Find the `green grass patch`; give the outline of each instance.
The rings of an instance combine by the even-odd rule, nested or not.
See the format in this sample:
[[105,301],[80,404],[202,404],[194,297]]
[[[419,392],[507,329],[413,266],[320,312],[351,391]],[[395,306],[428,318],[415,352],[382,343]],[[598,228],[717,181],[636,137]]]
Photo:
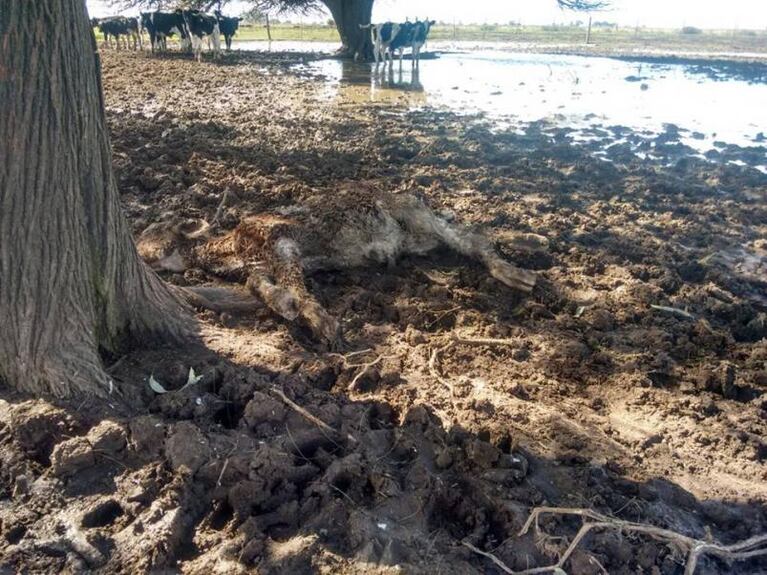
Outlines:
[[[594,27],[591,36],[591,43],[598,47],[617,50],[644,49],[656,49],[666,51],[698,51],[767,52],[767,31],[742,30],[738,31],[719,31],[703,30],[695,34],[686,33],[682,30],[667,30],[643,28],[610,28]],[[585,45],[587,31],[585,27],[571,26],[461,25],[457,26],[437,24],[432,29],[430,40],[505,42],[548,46],[559,45]],[[282,23],[271,27],[273,41],[307,41],[340,42],[338,33],[334,26],[286,24]],[[267,40],[266,28],[262,25],[242,26],[236,38],[241,41],[252,40]]]

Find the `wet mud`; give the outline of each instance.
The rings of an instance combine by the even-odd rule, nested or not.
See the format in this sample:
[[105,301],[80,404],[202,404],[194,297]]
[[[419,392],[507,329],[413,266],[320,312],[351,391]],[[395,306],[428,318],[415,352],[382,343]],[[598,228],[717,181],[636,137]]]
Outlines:
[[[262,309],[240,314],[200,311],[200,344],[135,351],[105,360],[114,381],[113,402],[56,403],[2,392],[0,403],[0,573],[501,573],[500,567],[465,543],[518,570],[555,563],[579,529],[580,519],[543,517],[536,532],[518,535],[533,507],[585,507],[615,518],[662,527],[696,539],[733,543],[767,532],[767,175],[745,165],[715,163],[679,151],[674,141],[651,157],[615,151],[607,162],[587,144],[549,135],[534,123],[525,132],[503,130],[480,115],[468,117],[426,106],[416,111],[394,101],[365,103],[328,99],[325,84],[300,65],[313,55],[240,53],[216,63],[105,52],[103,66],[108,120],[123,207],[136,237],[154,223],[203,220],[227,234],[248,216],[329,202],[353,184],[423,196],[437,213],[486,234],[506,259],[539,275],[533,294],[516,293],[488,275],[482,265],[446,250],[402,258],[394,264],[312,273],[305,282],[313,295],[340,323],[346,345],[331,351],[306,330]],[[598,529],[584,539],[565,565],[567,573],[683,574],[685,553],[678,546],[637,534]],[[243,288],[239,275],[192,268],[159,272],[175,285]],[[767,568],[758,558],[733,564],[706,556],[696,573],[758,573]]]

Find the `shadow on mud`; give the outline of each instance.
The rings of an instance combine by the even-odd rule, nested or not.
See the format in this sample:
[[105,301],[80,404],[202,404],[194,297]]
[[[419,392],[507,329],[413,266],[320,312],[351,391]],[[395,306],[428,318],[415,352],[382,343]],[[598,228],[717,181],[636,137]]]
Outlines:
[[[516,431],[514,425],[470,431],[445,419],[446,401],[461,401],[460,397],[408,406],[348,397],[341,382],[349,368],[342,359],[303,353],[283,373],[235,364],[205,348],[182,350],[165,349],[131,354],[112,371],[125,408],[93,402],[88,405],[55,404],[7,395],[0,403],[2,475],[3,511],[2,568],[13,571],[33,567],[45,571],[79,568],[141,572],[171,568],[200,573],[228,561],[233,569],[256,566],[265,573],[314,573],[319,555],[328,569],[345,572],[373,566],[397,566],[411,572],[493,572],[493,564],[461,547],[463,541],[492,553],[515,570],[551,564],[579,528],[579,519],[550,517],[539,522],[545,537],[516,535],[535,506],[586,507],[620,519],[668,528],[690,537],[731,543],[764,531],[766,515],[763,506],[712,500],[699,501],[684,489],[660,477],[636,482],[625,477],[609,444],[597,444],[597,457],[582,429],[574,435],[566,418],[551,422],[562,451],[540,450],[537,441]],[[599,573],[599,565],[613,573],[655,569],[665,573],[681,573],[684,551],[651,538],[598,529],[583,541],[566,566],[573,573]],[[703,561],[701,573],[754,572],[766,565],[755,560],[730,567],[714,559]],[[148,379],[147,365],[161,368],[155,375],[171,391],[159,396],[139,382]],[[189,365],[202,378],[192,386],[183,386]],[[408,386],[394,377],[381,377],[375,386]],[[322,427],[292,407],[296,403],[323,422]]]

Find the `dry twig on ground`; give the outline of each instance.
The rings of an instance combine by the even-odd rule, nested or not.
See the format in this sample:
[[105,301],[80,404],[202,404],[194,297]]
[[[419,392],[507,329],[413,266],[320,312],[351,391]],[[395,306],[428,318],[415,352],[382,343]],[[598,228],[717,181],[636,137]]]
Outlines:
[[379,355],[377,358],[370,362],[351,367],[360,367],[362,368],[355,376],[347,387],[347,391],[354,391],[358,382],[365,373],[372,367],[373,367],[382,361],[388,359],[392,359],[397,356],[387,356]]
[[431,353],[428,365],[429,371],[432,377],[449,390],[451,398],[454,396],[454,389],[451,383],[440,375],[437,366],[438,354],[443,351],[447,350],[453,343],[449,343],[440,348],[434,348]]
[[511,347],[520,345],[518,341],[510,339],[482,338],[468,338],[453,334],[452,337],[453,342],[458,344],[480,346],[507,346]]
[[[323,431],[329,434],[338,436],[339,432],[299,405],[286,396],[283,391],[273,386],[270,390],[289,407],[317,426]],[[346,434],[345,436],[347,440],[354,444],[358,443],[357,439],[350,434]]]
[[686,319],[695,320],[697,317],[683,309],[668,306],[650,305],[651,309]]

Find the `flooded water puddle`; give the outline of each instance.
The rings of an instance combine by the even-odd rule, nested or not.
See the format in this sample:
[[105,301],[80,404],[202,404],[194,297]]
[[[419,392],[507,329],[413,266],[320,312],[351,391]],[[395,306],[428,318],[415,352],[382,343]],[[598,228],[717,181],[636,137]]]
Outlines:
[[[436,57],[422,61],[420,74],[412,73],[409,60],[401,68],[395,63],[393,74],[375,73],[374,67],[331,59],[310,62],[300,67],[327,81],[327,98],[336,102],[395,102],[411,108],[440,107],[467,114],[482,113],[500,128],[524,131],[532,122],[554,136],[565,129],[569,140],[590,145],[608,160],[627,153],[673,161],[689,155],[755,167],[767,173],[767,67],[763,64],[747,66],[741,75],[736,64],[670,63],[649,63],[610,58],[524,53],[488,49],[458,50],[455,44],[439,46],[438,42],[430,46]],[[279,50],[326,51],[336,45],[295,42],[279,44]],[[240,48],[263,49],[267,43],[240,43]]]

